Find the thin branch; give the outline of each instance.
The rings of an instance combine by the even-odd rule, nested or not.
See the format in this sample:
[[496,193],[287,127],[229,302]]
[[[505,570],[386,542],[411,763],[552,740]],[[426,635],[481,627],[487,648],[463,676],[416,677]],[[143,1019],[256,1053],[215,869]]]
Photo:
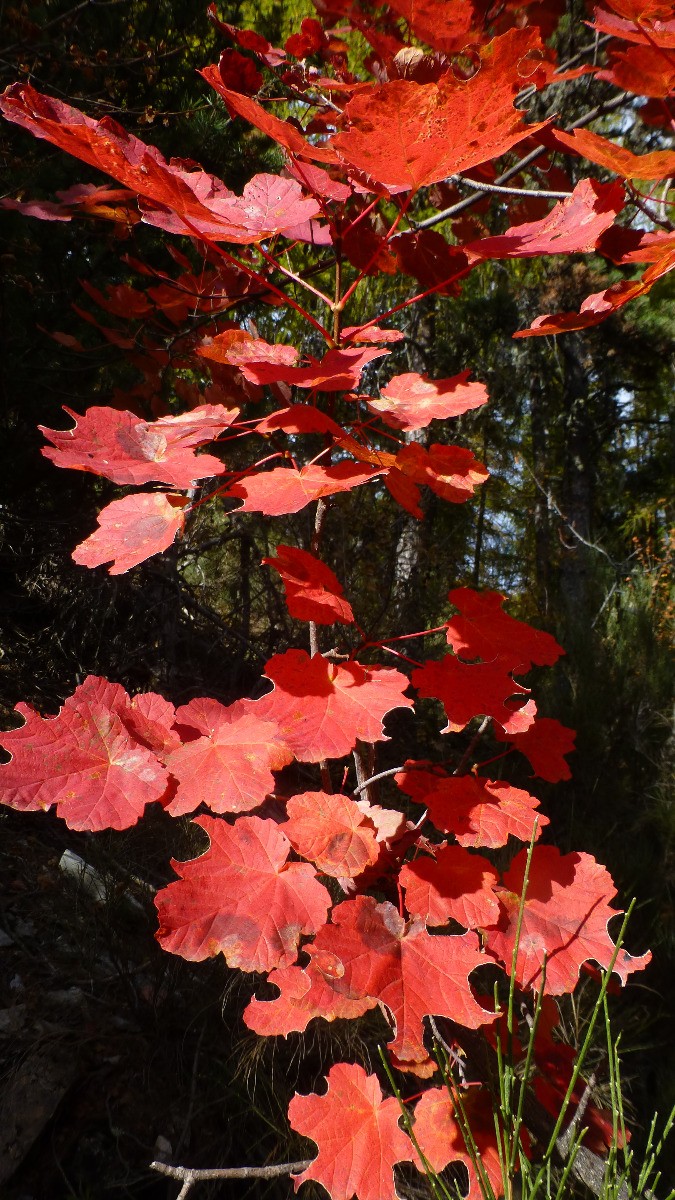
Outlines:
[[568,192],[548,191],[537,189],[512,188],[500,186],[496,184],[483,182],[458,175],[450,177],[450,182],[460,182],[473,190],[490,193],[517,196],[533,196],[546,199],[567,199],[572,193]]
[[354,789],[352,794],[356,795],[367,789],[370,785],[387,778],[391,777],[404,770],[404,764],[396,767],[380,772],[361,782],[359,782],[358,786]]
[[174,1166],[153,1160],[149,1168],[169,1178],[180,1180],[183,1184],[176,1200],[185,1200],[193,1185],[201,1181],[231,1179],[269,1179],[285,1175],[296,1174],[305,1170],[311,1165],[312,1159],[288,1163],[276,1164],[264,1167],[221,1168],[199,1169],[180,1166]]
[[[521,458],[522,463],[535,485],[546,499],[548,509],[556,514],[564,523],[566,528],[582,545],[603,555],[614,568],[618,569],[621,565],[615,561],[603,547],[586,539],[579,533],[574,525],[562,512],[551,494],[538,479],[526,461]],[[574,548],[561,539],[562,545],[569,550]]]

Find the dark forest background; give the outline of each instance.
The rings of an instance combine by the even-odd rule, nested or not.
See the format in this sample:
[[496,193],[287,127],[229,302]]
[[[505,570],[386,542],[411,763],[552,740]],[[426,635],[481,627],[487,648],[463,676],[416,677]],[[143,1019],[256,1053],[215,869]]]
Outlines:
[[[615,1003],[629,1095],[638,1130],[675,1102],[675,839],[672,685],[672,510],[675,276],[589,333],[517,342],[509,336],[539,313],[570,309],[621,274],[601,259],[579,257],[489,263],[469,278],[458,298],[434,297],[399,322],[408,337],[387,366],[445,377],[468,367],[488,388],[492,403],[462,419],[461,436],[493,473],[479,500],[461,508],[427,501],[425,522],[416,523],[361,488],[336,507],[328,531],[329,557],[378,636],[445,619],[448,588],[462,584],[499,589],[511,597],[510,612],[552,632],[568,652],[560,664],[534,680],[542,711],[579,731],[571,781],[540,791],[560,849],[589,851],[608,865],[624,902],[637,896],[630,948],[652,947],[655,962]],[[21,1108],[24,1132],[0,1131],[0,1178],[13,1198],[173,1195],[144,1168],[163,1148],[172,1161],[238,1165],[294,1155],[282,1114],[300,1072],[297,1044],[260,1046],[240,1025],[241,1007],[254,986],[215,962],[196,969],[155,950],[149,890],[169,879],[168,856],[185,857],[186,843],[158,817],[139,830],[94,837],[69,833],[57,820],[3,811],[0,822],[0,1061],[7,1105]],[[13,706],[23,699],[51,713],[89,672],[107,676],[132,690],[159,690],[178,704],[203,693],[228,702],[252,688],[268,655],[292,642],[293,628],[276,585],[260,563],[263,533],[254,525],[206,515],[179,549],[116,578],[74,566],[70,552],[91,530],[110,485],[78,472],[57,471],[41,456],[39,426],[64,427],[62,408],[114,402],[140,386],[132,352],[104,330],[119,329],[85,291],[138,280],[134,255],[169,273],[172,258],[156,230],[89,219],[50,224],[5,211],[0,218],[1,293],[0,346],[2,640],[0,710],[4,729],[16,724]],[[231,120],[195,70],[216,59],[222,41],[195,0],[68,2],[2,3],[1,86],[22,78],[98,118],[108,113],[168,155],[194,159],[237,189],[257,170],[278,169],[277,150],[261,135]],[[100,182],[94,172],[11,126],[0,128],[1,195],[46,199],[77,182]],[[220,5],[221,17],[257,28],[278,45],[311,10],[299,1]],[[67,879],[59,864],[67,849],[96,868],[108,884],[103,904]],[[508,224],[503,206],[487,198],[469,210],[473,237]],[[371,317],[383,296],[402,296],[409,282],[389,276],[370,279],[360,302]],[[584,77],[563,93],[561,125],[588,104]],[[569,1038],[578,1038],[592,1000],[583,990],[564,1017]],[[268,546],[303,539],[305,515],[279,520]],[[558,34],[573,54],[584,6],[574,3]],[[273,316],[243,302],[231,315],[241,321],[254,313],[262,336],[273,336]],[[659,133],[635,123],[634,150],[657,148]],[[317,1031],[308,1051],[320,1062],[329,1034]],[[605,119],[608,137],[620,130],[623,115]]]

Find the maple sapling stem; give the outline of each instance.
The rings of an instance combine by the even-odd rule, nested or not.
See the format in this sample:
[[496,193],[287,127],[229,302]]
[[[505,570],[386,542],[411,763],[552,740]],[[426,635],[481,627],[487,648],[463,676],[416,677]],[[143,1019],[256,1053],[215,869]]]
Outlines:
[[403,764],[402,765],[380,772],[361,782],[353,790],[352,794],[356,795],[367,789],[370,785],[394,776],[404,769]]
[[295,1162],[271,1165],[264,1167],[222,1168],[212,1168],[198,1169],[171,1165],[156,1161],[151,1162],[150,1169],[170,1178],[182,1181],[182,1188],[176,1200],[183,1200],[197,1182],[222,1179],[269,1179],[285,1175],[295,1175],[307,1169],[313,1160],[303,1160]]

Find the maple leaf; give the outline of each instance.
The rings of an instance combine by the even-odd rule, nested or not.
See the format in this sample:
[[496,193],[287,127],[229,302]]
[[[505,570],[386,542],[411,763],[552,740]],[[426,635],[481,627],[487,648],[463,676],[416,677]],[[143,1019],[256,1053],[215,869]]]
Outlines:
[[576,733],[553,718],[537,717],[528,729],[506,734],[497,728],[494,732],[498,741],[508,741],[528,759],[535,775],[552,783],[570,779],[571,772],[564,756],[573,751]]
[[576,129],[570,134],[555,129],[555,139],[575,153],[614,172],[627,179],[658,180],[666,178],[675,173],[675,151],[661,150],[639,155],[587,129]]
[[268,471],[250,474],[229,488],[227,495],[242,499],[244,502],[236,512],[259,511],[267,515],[276,516],[297,512],[316,499],[349,490],[368,481],[380,472],[367,465],[344,461],[328,467],[310,465],[298,470],[292,468],[278,467]]
[[175,748],[165,760],[167,767],[178,782],[178,790],[165,809],[174,816],[192,812],[202,801],[215,813],[235,813],[248,811],[260,805],[274,786],[272,771],[281,769],[292,760],[292,754],[281,738],[278,728],[273,722],[260,720],[253,714],[250,702],[239,701],[227,707],[212,699],[197,698],[176,710],[176,723],[201,735]]
[[432,380],[415,372],[396,376],[383,388],[379,399],[371,398],[367,400],[368,407],[383,418],[393,428],[410,431],[427,427],[433,419],[447,419],[480,407],[488,401],[486,386],[480,383],[467,383],[471,371],[467,370],[451,378]]
[[269,113],[263,106],[253,99],[227,87],[217,66],[211,65],[199,72],[223,99],[230,114],[244,118],[248,123],[259,129],[292,154],[302,159],[306,158],[325,163],[334,163],[338,161],[334,150],[329,146],[318,146],[311,143],[300,134],[295,126]]
[[175,716],[175,708],[171,703],[156,693],[141,693],[132,698],[130,705],[123,713],[124,723],[131,733],[140,741],[155,752],[163,762],[166,754],[181,744],[179,735],[174,728]]
[[390,247],[396,258],[400,271],[418,280],[425,289],[432,288],[441,295],[458,295],[460,290],[458,281],[469,273],[473,266],[464,250],[448,244],[444,237],[435,230],[423,229],[415,232],[405,231],[391,240]]
[[381,723],[392,708],[412,708],[412,701],[403,695],[409,682],[404,675],[387,667],[363,666],[356,662],[331,662],[321,654],[309,655],[303,650],[287,650],[286,654],[276,654],[265,664],[265,672],[275,688],[257,702],[263,719],[276,721],[284,739],[300,762],[318,762],[325,758],[339,758],[351,752],[359,739],[363,742],[388,742]]
[[412,682],[422,697],[441,699],[449,722],[441,732],[459,732],[477,715],[490,716],[507,731],[519,732],[529,728],[534,718],[531,708],[512,709],[505,703],[510,697],[527,694],[528,690],[513,680],[502,663],[467,664],[452,655],[448,655],[438,662],[430,661],[412,672]]
[[469,1190],[464,1200],[482,1200],[486,1193],[476,1169],[474,1159],[468,1150],[462,1131],[463,1122],[467,1122],[481,1169],[491,1186],[495,1196],[500,1196],[503,1189],[503,1178],[500,1158],[496,1142],[493,1105],[485,1089],[472,1087],[461,1094],[462,1114],[457,1121],[455,1105],[446,1087],[429,1089],[422,1096],[415,1109],[414,1131],[418,1145],[433,1170],[439,1172],[450,1163],[462,1162],[467,1169],[469,1180]]
[[314,863],[320,873],[335,877],[355,878],[378,859],[380,848],[375,827],[355,801],[343,795],[320,792],[307,792],[291,797],[287,802],[288,819],[281,827],[298,854]]
[[340,335],[342,342],[351,342],[355,344],[371,343],[386,344],[398,342],[405,339],[405,334],[400,330],[383,328],[373,323],[360,326],[346,326],[342,328]]
[[629,4],[627,0],[622,0],[621,8],[610,0],[610,5],[619,15],[608,13],[599,8],[594,9],[594,21],[591,26],[595,30],[642,45],[656,45],[664,49],[675,49],[675,19],[664,20],[663,17],[669,15],[670,4],[663,4],[661,0],[642,0]]
[[62,431],[39,427],[55,448],[45,447],[41,453],[56,465],[101,475],[119,484],[140,485],[151,482],[160,482],[188,490],[193,482],[204,477],[222,474],[225,469],[221,461],[210,455],[195,456],[194,447],[212,441],[237,418],[240,410],[208,405],[181,416],[162,418],[153,422],[141,420],[133,413],[107,407],[90,407],[83,417],[64,406],[64,411],[76,421],[74,429]]
[[375,998],[365,997],[353,998],[335,990],[334,983],[343,972],[342,964],[332,953],[318,950],[310,944],[303,949],[311,961],[304,968],[293,966],[272,970],[267,981],[279,990],[279,996],[270,1000],[251,999],[243,1014],[244,1021],[248,1028],[263,1036],[286,1036],[293,1032],[304,1032],[312,1019],[319,1017],[330,1022],[336,1019],[356,1019],[377,1005]]
[[538,316],[528,329],[519,331],[513,334],[513,338],[521,338],[556,334],[588,328],[599,324],[610,316],[619,308],[640,296],[647,294],[658,280],[675,268],[675,249],[661,254],[640,279],[633,281],[623,280],[611,285],[603,291],[586,297],[580,307],[579,313],[566,313]]
[[406,891],[406,907],[411,914],[422,917],[428,926],[443,926],[451,919],[467,928],[478,929],[494,923],[499,913],[499,905],[493,888],[498,878],[497,873],[488,860],[459,846],[446,846],[438,849],[434,858],[420,856],[402,868],[399,876],[400,884]]
[[112,562],[108,572],[112,575],[124,573],[148,558],[168,548],[183,528],[185,519],[183,510],[188,503],[187,497],[178,494],[162,493],[135,493],[110,503],[98,514],[99,529],[77,546],[72,555],[73,560],[80,565],[94,567]]
[[358,739],[368,743],[387,740],[383,730],[383,717],[394,707],[412,708],[412,701],[403,694],[408,685],[407,677],[395,670],[377,667],[365,667],[355,662],[336,664],[318,654],[311,657],[303,650],[291,650],[274,656],[266,664],[265,673],[274,685],[274,689],[255,703],[262,720],[276,720],[283,738],[301,762],[316,762],[328,757],[341,757],[351,752]]
[[319,204],[312,198],[306,198],[296,181],[269,174],[258,174],[245,184],[241,198],[228,191],[226,195],[220,195],[224,185],[199,170],[201,178],[194,181],[194,191],[203,202],[207,215],[187,220],[171,206],[160,206],[151,199],[140,198],[139,205],[145,221],[169,233],[180,234],[188,231],[218,240],[224,240],[243,244],[258,242],[275,234],[294,236],[296,228],[320,213]]
[[220,181],[199,168],[173,161],[168,163],[156,148],[145,144],[108,117],[96,122],[69,105],[41,94],[28,84],[13,84],[0,96],[0,109],[6,118],[116,179],[138,195],[144,221],[171,232],[192,235],[196,233],[244,244],[257,241],[310,218],[320,211],[317,201],[304,199],[297,182],[273,176],[257,176],[247,185],[240,199]]
[[435,83],[421,84],[403,80],[363,87],[348,103],[343,113],[350,126],[331,143],[342,159],[393,191],[418,189],[497,157],[540,128],[542,124],[525,125],[522,112],[514,108],[514,95],[522,84],[518,66],[527,54],[540,45],[537,30],[510,30],[480,49],[481,67],[469,80],[458,80],[450,70]]
[[[608,931],[608,922],[619,911],[609,907],[609,901],[615,897],[616,891],[609,872],[590,855],[583,853],[561,855],[557,847],[539,845],[533,850],[516,961],[515,976],[519,986],[540,991],[543,981],[542,967],[546,960],[545,993],[551,995],[571,993],[577,984],[582,965],[590,960],[607,970],[615,948]],[[516,856],[498,891],[502,911],[498,925],[486,931],[486,950],[510,970],[515,946],[527,853],[525,848]],[[613,969],[624,983],[630,973],[644,968],[652,958],[649,952],[637,959],[620,950]]]
[[317,389],[327,392],[352,390],[357,386],[364,366],[370,361],[389,354],[389,350],[370,347],[353,346],[329,350],[320,361],[310,359],[311,365],[303,367],[290,367],[270,362],[250,363],[241,367],[243,373],[253,382],[263,385],[280,382],[307,389]]
[[281,544],[277,548],[277,556],[264,558],[262,562],[274,567],[281,575],[284,585],[288,610],[295,619],[311,621],[319,624],[354,623],[354,617],[350,605],[344,598],[342,586],[332,570],[309,552]]
[[508,670],[516,672],[527,672],[532,665],[552,666],[564,652],[552,636],[508,615],[502,608],[505,598],[501,593],[490,591],[478,592],[470,588],[456,588],[449,593],[448,600],[459,609],[461,615],[451,618],[447,625],[447,640],[459,657],[470,660],[479,658],[487,662],[498,661]]
[[475,1000],[467,978],[475,968],[486,962],[473,931],[460,935],[429,935],[422,920],[415,918],[407,924],[390,902],[379,903],[372,897],[358,896],[335,907],[332,913],[332,924],[322,928],[315,937],[314,949],[332,953],[339,964],[334,969],[334,989],[352,998],[370,997],[379,1001],[390,1013],[396,1035],[390,1049],[402,1060],[420,1062],[428,1057],[423,1042],[423,1020],[426,1015],[447,1016],[472,1030],[495,1019],[495,1014],[487,1012]]
[[397,479],[409,487],[411,483],[416,487],[426,485],[436,494],[447,501],[455,503],[464,503],[473,495],[476,487],[483,483],[489,476],[487,469],[473,456],[472,452],[462,447],[436,444],[426,448],[416,442],[411,442],[403,447],[396,455],[395,464],[390,471],[386,483],[398,500],[401,493],[395,491]]
[[255,432],[264,435],[276,430],[281,430],[289,434],[320,433],[328,433],[339,441],[346,436],[344,429],[325,413],[308,403],[298,403],[276,411],[261,420],[255,427]]
[[397,1200],[392,1167],[398,1161],[414,1161],[414,1150],[410,1140],[400,1127],[401,1109],[398,1100],[392,1097],[384,1099],[376,1075],[367,1076],[363,1068],[356,1064],[336,1063],[327,1074],[328,1088],[325,1094],[294,1095],[288,1109],[289,1122],[294,1131],[316,1142],[319,1153],[309,1167],[294,1179],[296,1191],[304,1181],[314,1180],[324,1186],[333,1200],[351,1200],[355,1195],[360,1200]]
[[15,710],[26,720],[21,728],[2,734],[1,743],[12,756],[11,762],[0,767],[0,802],[21,811],[47,810],[56,805],[58,814],[71,829],[94,831],[106,828],[125,829],[136,823],[147,804],[160,799],[167,789],[168,775],[156,755],[133,734],[133,720],[127,724],[131,707],[130,698],[122,687],[95,676],[89,676],[66,701],[57,716],[44,719],[28,704],[19,704]]
[[[550,819],[538,812],[539,800],[525,791],[502,781],[495,781],[471,775],[432,780],[428,784],[431,790],[415,795],[415,800],[428,806],[430,820],[442,832],[453,834],[460,846],[468,847],[497,848],[506,844],[510,836],[529,843],[537,819],[537,839]],[[415,776],[419,772],[411,771],[395,778],[402,790],[407,791],[406,781],[408,774]]]
[[160,922],[157,938],[164,949],[195,962],[222,952],[229,966],[248,971],[264,971],[291,964],[296,957],[301,934],[313,934],[324,924],[331,902],[330,895],[318,881],[312,865],[286,862],[292,846],[274,821],[242,816],[232,825],[213,817],[199,816],[192,822],[207,831],[211,847],[197,859],[170,863],[180,878],[157,893],[155,900]]
[[390,0],[389,7],[405,19],[410,29],[418,39],[442,53],[449,54],[460,52],[470,40],[469,36],[475,20],[474,6],[471,0],[453,0],[452,5],[448,5],[446,0]]
[[615,218],[623,209],[625,200],[623,187],[616,182],[606,184],[585,178],[577,184],[569,197],[556,205],[543,219],[511,227],[502,234],[472,242],[462,248],[466,253],[494,259],[566,253],[589,252],[594,249],[601,234],[613,224]]
[[259,338],[255,338],[244,329],[232,329],[205,340],[197,347],[197,354],[208,360],[239,366],[243,374],[248,363],[271,363],[292,366],[298,359],[298,351],[293,346],[282,344],[271,343]]
[[611,67],[596,72],[595,78],[605,80],[626,91],[658,99],[666,99],[675,88],[675,63],[665,56],[661,47],[634,45],[623,51],[613,50],[610,55]]

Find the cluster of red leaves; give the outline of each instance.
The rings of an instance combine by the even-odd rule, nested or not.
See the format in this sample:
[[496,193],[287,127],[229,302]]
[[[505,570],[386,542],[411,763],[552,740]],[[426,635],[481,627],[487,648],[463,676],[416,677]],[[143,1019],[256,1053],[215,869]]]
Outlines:
[[[466,502],[488,475],[467,447],[408,436],[482,407],[488,392],[468,371],[436,380],[415,372],[392,374],[377,392],[366,381],[404,334],[373,322],[339,329],[339,315],[363,277],[398,272],[415,279],[419,293],[457,294],[463,278],[487,260],[597,251],[618,264],[649,263],[641,279],[622,281],[583,301],[580,313],[539,317],[516,337],[556,333],[597,324],[675,267],[674,235],[619,225],[627,195],[622,183],[584,179],[547,212],[486,238],[451,224],[451,235],[405,223],[419,191],[437,184],[440,197],[452,194],[448,177],[494,180],[494,161],[520,144],[585,158],[625,180],[661,180],[675,171],[672,151],[639,155],[587,129],[558,130],[548,122],[528,123],[519,96],[590,70],[609,83],[664,102],[672,87],[675,23],[663,18],[663,5],[610,0],[611,13],[596,8],[594,28],[615,38],[607,66],[559,72],[546,45],[561,4],[504,4],[489,19],[478,0],[394,0],[366,16],[351,0],[320,0],[323,22],[307,18],[280,50],[258,34],[212,19],[231,46],[202,75],[229,109],[273,139],[286,156],[284,175],[256,174],[239,196],[194,163],[166,158],[107,118],[98,121],[21,83],[0,98],[5,117],[111,177],[118,186],[72,188],[55,202],[1,201],[5,206],[48,221],[100,216],[130,228],[139,221],[194,240],[205,264],[199,276],[176,248],[179,280],[127,259],[153,286],[84,289],[114,324],[86,318],[137,365],[144,382],[110,407],[91,407],[69,430],[43,430],[51,444],[42,452],[58,466],[94,473],[133,490],[102,509],[98,529],[73,552],[77,563],[123,573],[166,548],[184,531],[199,483],[212,478],[229,511],[277,517],[362,486],[383,487],[406,512],[421,520],[422,487],[453,503]],[[261,698],[229,704],[199,697],[178,708],[152,692],[132,698],[118,685],[90,676],[51,718],[19,704],[24,724],[1,739],[12,760],[0,768],[1,802],[24,811],[52,808],[75,830],[128,829],[153,802],[175,817],[190,814],[209,842],[199,858],[172,864],[178,878],[158,893],[159,940],[166,949],[195,961],[221,952],[231,967],[266,973],[277,997],[250,1000],[243,1020],[266,1037],[304,1031],[312,1019],[355,1019],[378,1005],[390,1025],[392,1061],[425,1079],[434,1071],[424,1039],[426,1017],[447,1017],[469,1029],[493,1026],[497,1015],[474,989],[478,967],[512,970],[522,991],[572,992],[586,962],[608,969],[616,951],[608,931],[615,889],[607,870],[588,855],[534,844],[527,882],[523,848],[500,873],[487,854],[512,842],[536,842],[548,821],[530,792],[465,769],[461,753],[441,766],[409,760],[398,773],[390,808],[327,789],[288,795],[283,772],[293,761],[322,765],[383,741],[386,714],[430,698],[446,712],[443,734],[457,735],[480,716],[496,741],[525,755],[535,776],[551,782],[567,779],[574,732],[538,712],[518,674],[554,663],[562,652],[553,637],[507,615],[501,594],[458,587],[449,593],[448,653],[422,662],[410,673],[295,648],[271,657],[264,671],[272,686]],[[395,1162],[423,1163],[400,1124],[400,1109],[358,1065],[332,1067],[325,1096],[295,1096],[289,1110],[292,1127],[319,1143],[317,1160],[295,1181],[318,1180],[336,1200],[393,1198]],[[339,579],[315,551],[281,544],[264,562],[280,574],[291,617],[318,625],[359,626]],[[479,1183],[446,1089],[430,1088],[413,1114],[416,1143],[435,1171],[456,1160],[468,1167],[470,1200],[480,1196]],[[223,317],[239,299],[252,297],[299,311],[326,343],[317,359]],[[354,272],[354,281],[333,302],[284,264],[296,244],[330,248]],[[489,1099],[474,1088],[464,1098],[484,1172],[497,1192],[502,1183]],[[370,81],[348,71],[343,38],[350,26],[370,43]],[[174,388],[186,411],[177,416],[158,401],[158,379],[170,367],[192,369]],[[288,275],[329,308],[327,327],[282,288]],[[613,965],[622,982],[649,960],[620,952]],[[305,122],[269,111],[272,100],[293,98]],[[565,1066],[550,1048],[542,1066],[557,1087]],[[182,331],[190,312],[206,319],[199,330]],[[324,449],[312,458],[304,445],[318,434]],[[274,407],[251,418],[249,406],[268,399]],[[128,337],[128,320],[143,322],[141,334]],[[415,804],[423,810],[415,823],[403,815]],[[242,470],[241,443],[254,448]]]

